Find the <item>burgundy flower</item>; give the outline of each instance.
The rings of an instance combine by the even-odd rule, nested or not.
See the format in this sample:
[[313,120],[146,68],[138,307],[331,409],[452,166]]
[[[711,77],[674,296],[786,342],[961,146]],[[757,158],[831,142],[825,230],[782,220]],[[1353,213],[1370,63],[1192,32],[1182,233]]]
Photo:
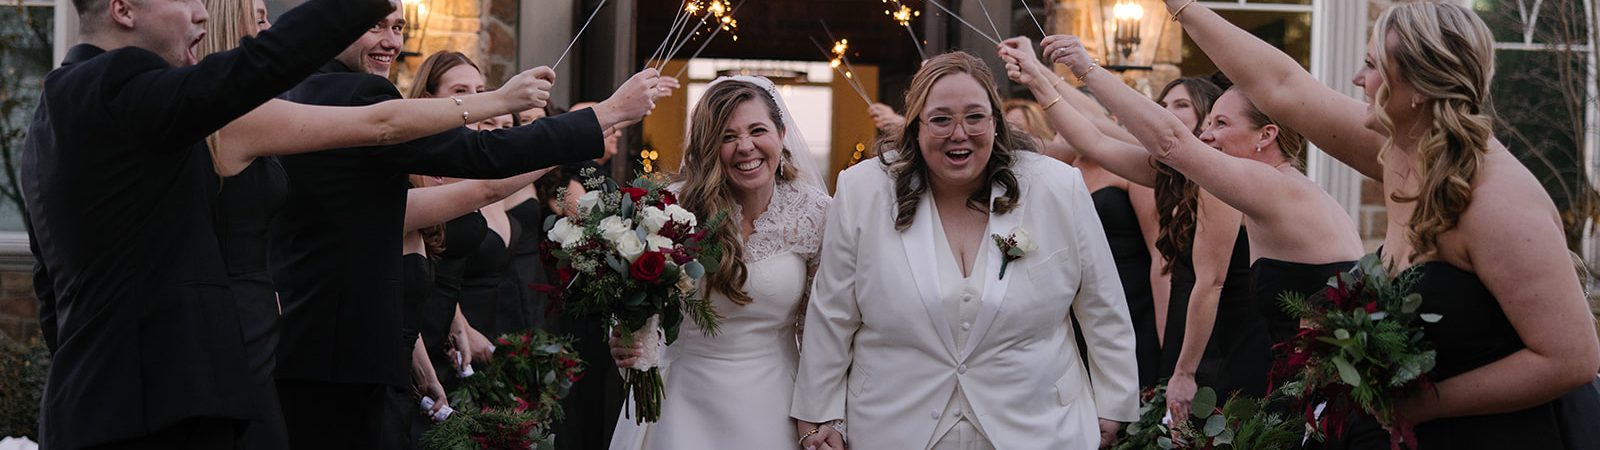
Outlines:
[[1378,309],[1378,305],[1376,301],[1372,301],[1364,305],[1365,312],[1369,314],[1377,313]]
[[665,190],[661,190],[661,200],[662,206],[672,205],[677,203],[677,200],[675,196],[672,192]]
[[641,188],[629,187],[627,188],[621,188],[620,192],[628,195],[632,200],[636,204],[649,192]]
[[666,259],[665,255],[660,252],[652,251],[648,251],[641,254],[630,267],[630,273],[632,277],[640,281],[653,284],[658,282],[664,271],[665,267]]

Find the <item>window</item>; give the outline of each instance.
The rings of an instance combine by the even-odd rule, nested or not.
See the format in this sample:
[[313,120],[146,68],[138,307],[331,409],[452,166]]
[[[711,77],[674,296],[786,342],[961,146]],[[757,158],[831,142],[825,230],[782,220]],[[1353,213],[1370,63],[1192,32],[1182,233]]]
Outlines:
[[0,174],[0,232],[22,232],[20,184],[16,177],[22,144],[37,101],[43,76],[53,67],[55,10],[51,2],[25,1],[18,5],[14,4],[0,7],[0,168],[4,169]]
[[[1585,247],[1595,218],[1600,217],[1600,196],[1595,189],[1596,158],[1596,88],[1595,9],[1593,2],[1581,0],[1473,0],[1470,5],[1488,24],[1496,40],[1496,74],[1491,88],[1492,108],[1497,118],[1496,135],[1539,179],[1561,212],[1570,247]],[[1592,258],[1597,256],[1593,250],[1584,252]]]

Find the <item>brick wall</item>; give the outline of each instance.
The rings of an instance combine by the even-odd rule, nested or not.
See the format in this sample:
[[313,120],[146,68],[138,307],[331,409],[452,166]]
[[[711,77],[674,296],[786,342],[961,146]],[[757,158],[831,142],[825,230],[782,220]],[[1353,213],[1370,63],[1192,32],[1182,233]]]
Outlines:
[[419,11],[419,24],[406,46],[406,50],[417,52],[420,56],[406,58],[396,69],[393,78],[403,93],[409,88],[418,67],[427,56],[439,51],[450,50],[464,53],[483,70],[491,89],[498,86],[517,72],[518,20],[518,5],[516,0],[420,0],[426,12]]
[[30,271],[0,271],[0,333],[19,341],[23,341],[39,334],[37,318],[38,310],[32,287],[32,275]]

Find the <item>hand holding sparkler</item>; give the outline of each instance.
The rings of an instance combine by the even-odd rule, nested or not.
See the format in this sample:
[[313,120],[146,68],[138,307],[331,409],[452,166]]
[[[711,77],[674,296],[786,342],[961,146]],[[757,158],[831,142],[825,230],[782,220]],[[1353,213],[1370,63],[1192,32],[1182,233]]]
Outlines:
[[608,99],[597,104],[593,108],[601,129],[630,125],[639,121],[653,110],[658,99],[670,93],[672,88],[677,86],[676,79],[664,79],[654,68],[644,70],[631,77]]

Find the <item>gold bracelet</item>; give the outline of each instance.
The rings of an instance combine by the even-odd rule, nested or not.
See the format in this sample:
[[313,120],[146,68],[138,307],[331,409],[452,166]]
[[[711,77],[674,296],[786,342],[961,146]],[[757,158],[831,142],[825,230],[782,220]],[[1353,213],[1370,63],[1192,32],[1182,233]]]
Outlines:
[[1047,111],[1061,101],[1063,97],[1059,95],[1051,102],[1050,102],[1042,108],[1042,111]]
[[1182,6],[1172,14],[1172,21],[1175,22],[1179,21],[1179,17],[1184,10],[1196,2],[1196,0],[1191,0]]
[[1092,73],[1096,70],[1102,67],[1095,63],[1091,63],[1091,65],[1084,73],[1079,75],[1075,75],[1081,83],[1086,83],[1086,78]]
[[814,428],[808,432],[797,441],[797,444],[803,447],[804,445],[804,441],[808,438],[819,433],[820,431],[820,426]]

